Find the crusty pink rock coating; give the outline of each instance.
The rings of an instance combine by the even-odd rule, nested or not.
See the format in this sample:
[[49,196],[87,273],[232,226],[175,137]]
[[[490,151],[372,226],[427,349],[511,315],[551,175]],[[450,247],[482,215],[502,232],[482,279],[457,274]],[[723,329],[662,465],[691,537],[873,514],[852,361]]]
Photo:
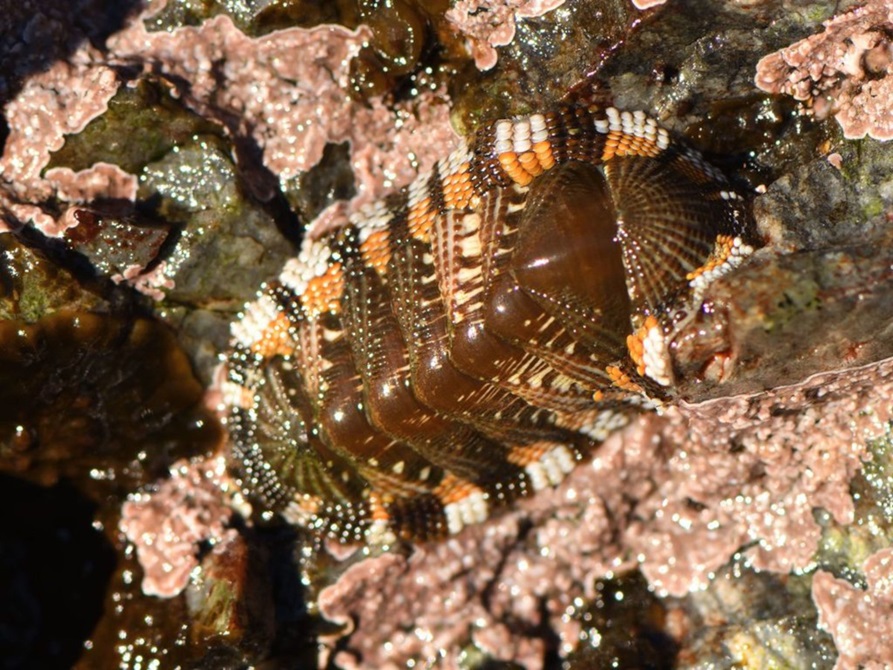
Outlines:
[[458,32],[466,36],[472,56],[478,69],[483,71],[491,69],[497,64],[498,56],[495,47],[509,45],[514,38],[516,29],[516,20],[520,18],[540,16],[563,5],[565,0],[502,0],[494,3],[488,0],[458,0],[446,13],[446,17]]
[[[351,31],[337,25],[282,30],[254,39],[243,34],[225,14],[197,26],[149,33],[142,21],[161,9],[164,3],[156,0],[107,41],[108,54],[100,54],[89,45],[81,47],[68,62],[57,62],[46,72],[31,77],[4,110],[11,132],[0,160],[0,210],[7,210],[7,218],[22,223],[34,222],[45,235],[59,236],[76,221],[69,211],[55,217],[37,204],[53,196],[76,205],[99,199],[135,199],[137,178],[105,163],[76,173],[64,167],[42,173],[53,151],[63,146],[65,134],[78,133],[92,120],[103,114],[120,84],[109,64],[140,65],[180,84],[183,103],[204,117],[220,121],[234,138],[250,137],[261,148],[265,167],[284,183],[317,164],[327,143],[350,142],[357,194],[347,205],[339,204],[321,217],[321,226],[340,222],[351,211],[401,187],[453,149],[459,140],[450,125],[448,100],[443,92],[424,87],[414,100],[390,108],[378,97],[368,106],[355,104],[348,94],[349,62],[370,36],[364,27]],[[165,280],[152,282],[152,286],[165,286]],[[264,200],[272,194],[261,192],[256,194]],[[156,299],[164,294],[149,290]]]
[[[264,165],[284,182],[318,164],[326,144],[349,141],[358,194],[351,206],[367,203],[410,182],[420,170],[429,169],[455,136],[449,125],[447,100],[431,90],[422,91],[415,103],[389,109],[380,98],[374,99],[368,107],[356,104],[349,96],[349,63],[370,36],[364,26],[352,31],[339,26],[325,25],[309,29],[295,28],[282,30],[254,39],[241,32],[227,15],[219,15],[195,27],[185,27],[169,32],[148,32],[140,21],[108,40],[117,58],[157,65],[165,76],[186,83],[181,92],[186,103],[201,115],[222,122],[234,137],[251,137],[262,150]],[[419,129],[425,128],[425,141],[419,142]]]
[[[591,463],[579,466],[562,486],[521,502],[517,509],[438,545],[418,547],[409,558],[391,554],[358,562],[319,597],[321,614],[334,621],[356,624],[337,661],[347,667],[395,667],[413,659],[430,658],[446,649],[446,662],[455,664],[469,635],[491,655],[530,668],[542,668],[544,643],[534,632],[544,622],[558,634],[564,654],[576,646],[580,627],[573,617],[576,598],[588,599],[594,580],[637,564],[659,594],[680,596],[706,586],[713,573],[743,547],[746,559],[756,568],[783,574],[811,566],[821,534],[812,509],[825,508],[842,525],[853,521],[853,504],[848,484],[866,456],[865,440],[883,433],[890,409],[882,399],[893,396],[893,359],[854,370],[818,375],[791,387],[670,410],[662,417],[648,415],[602,444]],[[517,622],[509,639],[496,638],[505,620]]]
[[118,82],[112,70],[96,63],[97,55],[91,48],[85,47],[69,62],[59,62],[28,80],[19,93],[4,109],[10,132],[0,162],[0,211],[5,209],[20,223],[33,222],[45,235],[58,236],[71,221],[63,216],[56,220],[35,204],[55,194],[63,200],[93,199],[100,196],[112,198],[133,196],[135,188],[128,175],[105,166],[98,166],[75,175],[56,171],[42,177],[41,172],[48,162],[52,151],[62,148],[65,135],[79,132],[94,118],[106,111],[108,102],[118,89]]
[[188,582],[192,571],[198,564],[198,543],[205,541],[218,541],[234,531],[224,529],[232,512],[221,492],[221,482],[226,467],[220,458],[203,462],[174,464],[170,478],[160,483],[156,491],[136,494],[123,504],[119,528],[136,549],[138,561],[143,569],[142,589],[145,594],[163,597],[173,597],[180,593]]
[[819,570],[813,578],[812,595],[819,612],[819,625],[831,634],[840,654],[835,665],[835,670],[877,669],[890,667],[893,663],[893,645],[889,644],[893,636],[893,558],[893,549],[888,548],[879,551],[868,558],[863,565],[868,587],[864,590],[853,586],[849,581],[836,578],[829,572]]
[[825,22],[823,31],[760,59],[754,81],[760,89],[773,93],[785,93],[807,103],[818,118],[835,117],[848,139],[859,139],[868,136],[878,140],[893,139],[893,115],[889,112],[893,104],[893,44],[888,29],[893,20],[893,0],[870,0],[865,5]]

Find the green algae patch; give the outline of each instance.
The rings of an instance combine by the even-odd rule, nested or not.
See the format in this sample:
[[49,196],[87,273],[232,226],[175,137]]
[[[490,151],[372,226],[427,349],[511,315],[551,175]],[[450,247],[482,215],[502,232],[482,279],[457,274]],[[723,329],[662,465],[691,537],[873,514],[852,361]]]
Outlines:
[[90,309],[102,303],[98,297],[82,288],[71,272],[54,263],[39,252],[23,244],[12,235],[0,235],[0,319],[5,320],[13,319],[31,323],[56,310],[64,308],[77,309]]
[[48,168],[68,167],[76,171],[88,168],[99,161],[117,165],[124,171],[137,174],[146,163],[160,159],[174,147],[187,141],[197,134],[217,134],[221,131],[218,125],[191,112],[170,95],[170,86],[148,79],[140,79],[131,86],[122,86],[109,103],[107,112],[93,121],[79,134],[67,137],[64,146],[52,155]]

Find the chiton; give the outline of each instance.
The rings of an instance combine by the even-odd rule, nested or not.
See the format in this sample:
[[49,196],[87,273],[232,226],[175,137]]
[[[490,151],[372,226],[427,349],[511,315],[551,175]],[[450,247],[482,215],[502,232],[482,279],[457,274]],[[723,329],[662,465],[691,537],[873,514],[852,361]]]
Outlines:
[[305,245],[235,322],[225,390],[233,450],[247,494],[263,509],[342,541],[432,540],[457,532],[513,500],[557,483],[610,433],[628,422],[632,414],[672,396],[672,366],[666,350],[669,334],[699,306],[703,289],[716,277],[739,264],[756,246],[746,201],[718,171],[642,112],[622,112],[581,97],[551,111],[489,125],[401,192]]

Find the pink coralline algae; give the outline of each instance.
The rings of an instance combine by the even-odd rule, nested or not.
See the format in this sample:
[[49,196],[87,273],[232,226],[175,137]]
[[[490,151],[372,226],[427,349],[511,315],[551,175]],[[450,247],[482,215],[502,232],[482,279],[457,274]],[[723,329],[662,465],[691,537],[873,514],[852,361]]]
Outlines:
[[[378,97],[365,106],[355,104],[348,95],[350,62],[370,36],[364,27],[351,31],[339,26],[285,29],[254,39],[239,31],[228,16],[220,15],[197,26],[149,33],[143,21],[161,9],[164,3],[156,0],[122,30],[109,38],[105,55],[87,45],[80,48],[68,62],[55,63],[47,72],[31,77],[21,91],[4,109],[10,133],[0,160],[0,214],[5,212],[0,227],[32,222],[45,234],[59,236],[75,221],[68,211],[55,216],[38,205],[54,196],[74,207],[99,199],[135,199],[137,179],[116,166],[98,165],[76,173],[64,167],[43,173],[52,152],[62,147],[65,135],[79,132],[92,120],[102,115],[121,84],[110,65],[140,66],[180,85],[177,93],[185,104],[202,116],[222,123],[234,138],[250,138],[261,150],[264,167],[285,183],[316,165],[327,143],[349,142],[357,194],[347,207],[341,206],[323,218],[341,220],[347,213],[409,183],[420,171],[429,170],[437,159],[451,151],[459,140],[449,124],[449,102],[441,92],[424,87],[415,99],[390,108]],[[247,182],[256,186],[260,199],[270,198],[247,171]],[[425,128],[425,142],[418,141],[420,129]],[[137,271],[128,281],[139,281]]]
[[[348,95],[350,62],[370,37],[365,27],[352,31],[339,26],[321,26],[311,29],[292,28],[254,39],[241,32],[228,16],[220,15],[195,27],[185,27],[169,32],[148,32],[140,23],[112,37],[108,43],[119,60],[157,64],[165,76],[184,83],[181,93],[186,104],[203,116],[221,121],[235,137],[251,137],[263,151],[264,165],[284,182],[308,170],[319,161],[327,143],[351,142],[352,166],[358,179],[357,190],[365,202],[381,196],[384,188],[396,189],[412,180],[420,167],[428,169],[439,156],[429,158],[408,149],[410,135],[417,139],[418,128],[426,128],[427,144],[442,147],[437,140],[453,136],[448,123],[448,105],[429,92],[417,105],[421,118],[414,115],[410,106],[393,112],[377,98],[367,107],[356,105]],[[388,175],[382,177],[381,165],[389,166]],[[392,132],[395,127],[401,128],[397,136]]]
[[[140,24],[115,36],[108,42],[120,59],[156,63],[166,77],[187,83],[182,93],[184,102],[204,117],[220,120],[235,137],[251,137],[262,150],[264,166],[279,178],[283,184],[313,167],[321,158],[327,143],[349,142],[357,194],[348,204],[336,203],[311,226],[311,232],[330,225],[338,225],[351,212],[409,183],[421,171],[430,169],[438,158],[453,149],[459,139],[450,126],[447,99],[436,91],[425,89],[412,101],[390,109],[377,97],[367,106],[355,105],[347,93],[350,62],[370,36],[364,27],[352,32],[339,26],[285,29],[253,40],[245,35],[224,14],[195,27],[182,28],[171,32],[148,33]],[[426,140],[419,142],[419,132],[424,127]],[[270,193],[257,193],[263,199]],[[215,69],[211,63],[223,64]]]
[[833,115],[841,126],[847,139],[859,139],[868,136],[878,140],[893,140],[893,115],[890,111],[893,104],[893,0],[872,0],[864,6],[825,22],[825,30],[761,59],[758,64],[755,82],[759,88],[771,93],[786,93],[807,104],[819,119]]
[[134,197],[136,180],[114,166],[99,165],[76,174],[68,170],[51,170],[45,175],[40,174],[49,161],[51,152],[61,148],[66,134],[78,133],[94,118],[104,113],[119,84],[111,68],[95,64],[96,50],[86,47],[69,62],[57,62],[46,71],[29,79],[18,96],[5,107],[5,114],[10,133],[0,160],[0,214],[6,213],[0,221],[3,226],[32,222],[47,235],[61,235],[74,219],[64,214],[57,219],[43,211],[36,203],[55,195],[64,201],[74,202],[103,197],[109,198]]
[[198,543],[205,541],[218,541],[235,532],[224,528],[232,513],[221,493],[221,481],[224,476],[225,467],[221,459],[191,464],[183,463],[175,464],[170,478],[162,482],[154,492],[134,494],[123,506],[119,528],[136,548],[137,558],[144,572],[142,587],[144,594],[165,597],[177,596],[189,582],[190,574],[198,564]]
[[546,642],[536,633],[546,627],[558,636],[561,654],[579,644],[581,624],[574,616],[576,604],[591,599],[594,580],[637,565],[659,594],[680,596],[707,586],[714,573],[739,551],[752,567],[781,574],[810,568],[822,533],[812,511],[821,507],[839,524],[851,523],[855,514],[848,484],[866,457],[865,440],[883,433],[890,409],[875,399],[893,396],[893,359],[854,370],[818,375],[798,384],[755,395],[728,398],[671,409],[662,416],[647,415],[603,444],[590,464],[580,465],[556,491],[545,491],[510,512],[437,545],[417,547],[409,557],[393,554],[359,561],[319,597],[320,612],[327,618],[347,625],[350,638],[338,642],[335,660],[339,667],[396,667],[441,655],[447,667],[454,667],[469,641],[493,656],[534,669],[544,667]]
[[488,0],[459,0],[446,12],[446,16],[456,29],[468,39],[469,48],[479,70],[489,70],[497,64],[498,56],[495,47],[509,45],[515,37],[517,19],[537,17],[555,9],[564,4],[564,0],[504,0],[495,3]]
[[[348,94],[350,62],[370,37],[365,26],[353,31],[331,24],[309,29],[291,28],[253,39],[241,32],[228,16],[221,15],[194,27],[187,27],[168,32],[148,32],[140,20],[107,42],[119,61],[155,64],[164,76],[183,83],[183,101],[202,116],[220,121],[234,137],[251,137],[262,150],[264,166],[279,178],[283,184],[318,164],[327,143],[349,142],[357,194],[346,207],[339,205],[322,219],[341,219],[351,211],[409,183],[420,171],[429,170],[437,159],[454,148],[458,139],[450,124],[448,100],[439,92],[424,88],[414,100],[389,109],[379,97],[364,106],[355,104]],[[425,142],[418,142],[420,129],[425,128]],[[158,10],[158,2],[147,13]],[[270,193],[257,193],[263,199]]]
[[642,10],[648,9],[654,7],[664,4],[667,0],[632,0],[633,4],[637,9]]
[[863,565],[868,588],[864,590],[855,587],[845,580],[836,578],[830,572],[820,571],[813,577],[812,595],[819,613],[819,625],[832,635],[840,655],[835,666],[835,670],[854,670],[858,668],[876,669],[893,667],[893,645],[889,644],[893,636],[893,549],[888,548],[879,551],[868,558]]
[[166,261],[161,261],[153,269],[146,271],[141,265],[130,265],[121,273],[114,274],[111,278],[115,283],[128,282],[138,291],[158,301],[162,301],[165,295],[163,289],[174,289],[174,282],[165,273],[167,266]]

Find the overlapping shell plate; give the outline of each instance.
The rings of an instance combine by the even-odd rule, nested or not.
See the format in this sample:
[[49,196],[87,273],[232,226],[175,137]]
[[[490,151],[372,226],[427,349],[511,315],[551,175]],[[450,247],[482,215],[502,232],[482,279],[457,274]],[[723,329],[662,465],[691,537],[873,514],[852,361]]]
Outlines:
[[556,484],[609,434],[626,423],[632,414],[672,396],[673,370],[665,345],[674,328],[697,308],[709,282],[739,264],[755,246],[744,197],[695,152],[680,145],[643,112],[622,112],[581,97],[548,112],[490,125],[399,194],[317,238],[310,239],[235,323],[225,391],[234,451],[247,493],[263,508],[343,541],[431,540],[455,533],[519,497]]

